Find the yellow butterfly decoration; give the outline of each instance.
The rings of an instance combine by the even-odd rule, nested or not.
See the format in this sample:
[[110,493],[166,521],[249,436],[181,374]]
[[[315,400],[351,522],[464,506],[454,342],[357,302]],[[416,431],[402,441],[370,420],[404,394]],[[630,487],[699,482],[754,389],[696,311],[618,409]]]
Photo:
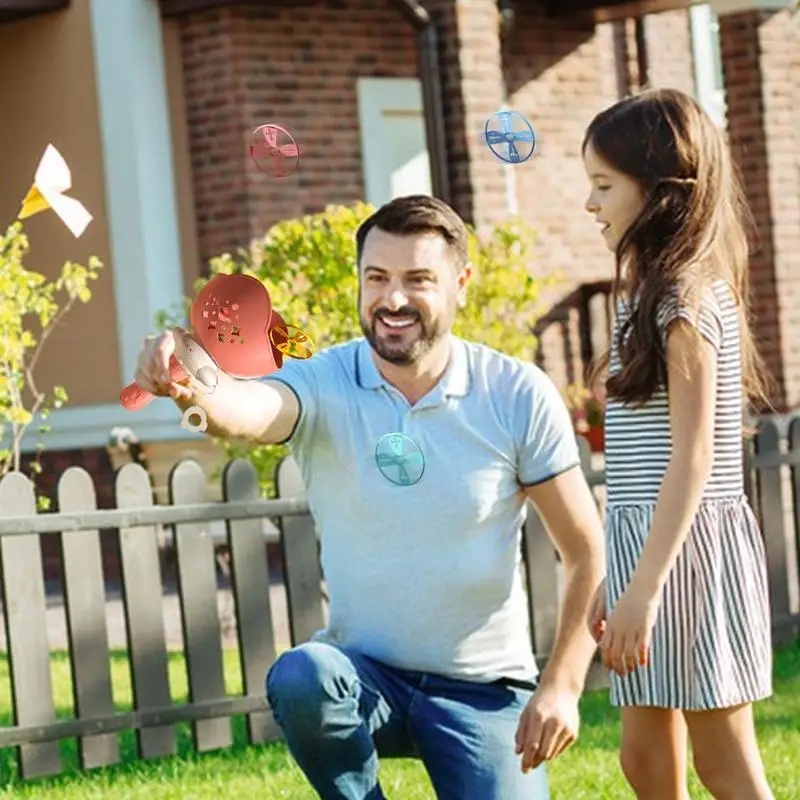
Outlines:
[[63,194],[71,188],[71,174],[65,160],[53,145],[49,144],[38,165],[33,184],[24,199],[17,219],[21,220],[50,208],[58,215],[76,238],[81,236],[93,217],[79,201]]

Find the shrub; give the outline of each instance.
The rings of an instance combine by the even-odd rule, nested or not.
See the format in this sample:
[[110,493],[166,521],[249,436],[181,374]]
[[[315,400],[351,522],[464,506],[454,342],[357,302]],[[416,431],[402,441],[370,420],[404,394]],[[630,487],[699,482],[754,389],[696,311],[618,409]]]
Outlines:
[[[318,349],[362,335],[358,317],[355,233],[359,226],[375,209],[363,203],[350,207],[332,206],[320,213],[278,223],[270,229],[263,240],[236,255],[224,254],[210,261],[211,274],[242,272],[259,278],[268,289],[274,306],[287,322],[307,331]],[[454,330],[459,335],[524,359],[533,358],[536,343],[532,330],[538,310],[541,290],[553,280],[534,278],[530,273],[530,253],[534,240],[533,231],[520,220],[514,219],[493,229],[487,237],[481,239],[472,230],[471,251],[474,273],[468,291],[467,307],[460,310]],[[247,449],[225,442],[228,457],[248,456],[257,467],[264,491],[271,495],[274,467],[286,451],[281,447],[262,447]],[[160,314],[157,322],[162,329],[174,325],[187,318],[192,299],[185,298],[181,308]],[[206,282],[202,278],[194,287],[197,292]]]
[[570,412],[573,424],[578,433],[585,434],[589,428],[601,427],[604,423],[605,403],[604,394],[599,389],[594,391],[588,388],[581,381],[568,385],[563,394],[565,402]]
[[[21,223],[15,222],[0,237],[0,296],[3,300],[0,310],[0,440],[4,444],[0,450],[0,476],[22,469],[22,439],[37,415],[42,422],[37,430],[41,437],[50,430],[44,422],[52,411],[63,406],[69,398],[63,386],[46,388],[38,386],[35,376],[35,369],[43,348],[52,333],[77,302],[87,303],[92,296],[88,281],[96,279],[103,264],[96,258],[91,256],[86,267],[69,261],[63,265],[60,276],[55,281],[48,281],[44,275],[28,269],[22,264],[29,250],[29,242]],[[39,458],[45,445],[39,440],[31,467],[34,476],[41,471]],[[47,499],[39,497],[39,507],[48,507]],[[38,330],[34,332],[30,326],[32,322]]]

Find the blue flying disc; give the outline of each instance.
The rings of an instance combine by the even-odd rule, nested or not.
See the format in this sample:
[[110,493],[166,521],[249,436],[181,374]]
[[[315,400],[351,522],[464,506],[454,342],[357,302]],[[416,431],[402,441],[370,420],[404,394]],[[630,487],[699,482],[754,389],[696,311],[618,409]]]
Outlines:
[[514,164],[524,163],[534,154],[536,139],[533,128],[528,120],[521,114],[515,111],[504,111],[497,112],[486,120],[484,134],[485,142],[494,156],[505,163]]
[[422,477],[425,466],[424,455],[415,440],[403,433],[389,433],[381,437],[376,445],[375,460],[379,470],[386,479],[399,486],[409,486],[418,482]]

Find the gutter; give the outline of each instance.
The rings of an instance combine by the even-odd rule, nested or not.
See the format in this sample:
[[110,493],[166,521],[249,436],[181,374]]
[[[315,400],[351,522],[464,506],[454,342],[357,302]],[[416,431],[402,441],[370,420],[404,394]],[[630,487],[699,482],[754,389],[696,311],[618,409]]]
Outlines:
[[423,109],[432,181],[433,195],[452,205],[445,131],[445,122],[438,46],[439,42],[438,32],[428,11],[416,0],[393,0],[403,16],[416,29],[419,58],[419,68],[423,99]]

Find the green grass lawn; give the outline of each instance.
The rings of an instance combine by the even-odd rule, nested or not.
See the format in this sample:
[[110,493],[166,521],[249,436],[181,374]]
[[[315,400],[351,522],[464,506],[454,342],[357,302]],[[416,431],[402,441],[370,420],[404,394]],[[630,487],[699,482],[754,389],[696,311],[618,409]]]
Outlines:
[[[136,760],[135,741],[132,731],[120,735],[124,764],[84,773],[77,770],[76,742],[72,740],[61,743],[66,773],[58,778],[24,782],[19,779],[14,750],[0,750],[0,798],[43,798],[58,800],[121,798],[128,800],[239,800],[245,798],[302,800],[314,797],[281,743],[248,748],[242,719],[233,719],[235,745],[230,750],[197,756],[193,751],[189,725],[179,725],[179,756],[147,763]],[[625,785],[616,760],[619,742],[618,715],[608,704],[607,691],[589,693],[582,701],[582,728],[579,743],[550,767],[553,800],[595,800],[633,797]],[[766,764],[777,800],[800,799],[800,641],[778,653],[775,664],[775,697],[757,708],[758,730]],[[435,800],[423,768],[412,761],[385,761],[381,779],[387,795],[394,800]],[[57,652],[52,663],[55,698],[59,716],[72,717],[71,684],[67,657]],[[119,710],[130,709],[131,691],[125,652],[114,652],[112,665],[115,699]],[[184,702],[188,693],[183,657],[173,653],[170,663],[171,689],[176,702]],[[10,724],[8,665],[4,655],[0,661],[0,724]],[[226,680],[230,694],[241,693],[241,681],[235,652],[226,652]],[[692,798],[707,797],[692,775]]]

